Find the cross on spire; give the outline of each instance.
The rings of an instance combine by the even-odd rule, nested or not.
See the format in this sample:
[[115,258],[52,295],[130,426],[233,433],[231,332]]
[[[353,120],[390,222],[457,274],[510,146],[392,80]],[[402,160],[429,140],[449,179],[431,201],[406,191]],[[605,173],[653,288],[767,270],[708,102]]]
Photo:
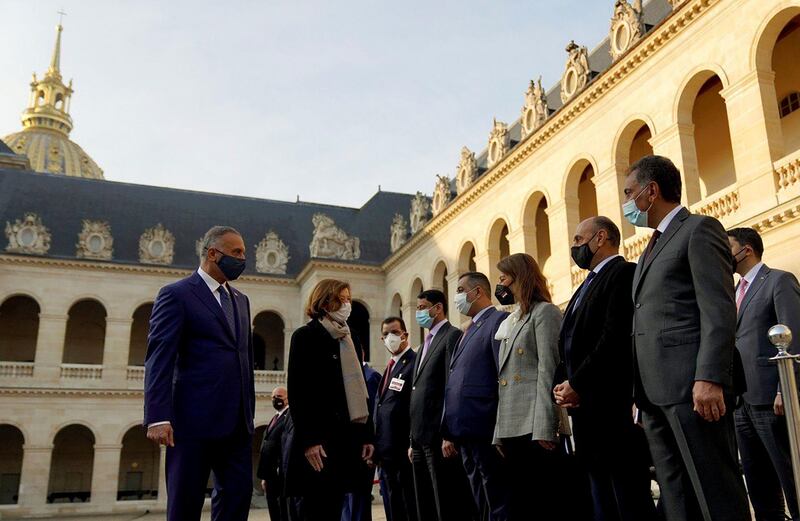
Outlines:
[[62,25],[63,19],[63,17],[67,15],[67,13],[62,10],[56,11],[58,12],[56,13],[60,15],[59,20],[59,25]]

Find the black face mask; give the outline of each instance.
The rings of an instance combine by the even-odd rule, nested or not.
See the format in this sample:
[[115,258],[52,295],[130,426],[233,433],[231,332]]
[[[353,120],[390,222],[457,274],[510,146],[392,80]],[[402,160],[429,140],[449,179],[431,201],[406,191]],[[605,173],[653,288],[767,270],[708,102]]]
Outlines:
[[505,305],[503,306],[514,304],[515,298],[509,287],[501,284],[497,284],[495,292],[495,296],[501,305]]
[[732,264],[733,272],[736,273],[738,265],[740,261],[740,260],[737,259],[737,256],[746,250],[746,248],[742,248],[736,253],[732,255]]
[[217,264],[220,270],[229,282],[237,279],[245,269],[246,265],[246,261],[244,259],[240,259],[225,254],[216,249],[216,251],[222,256],[217,260]]
[[589,269],[597,250],[592,251],[589,245],[597,234],[596,232],[589,241],[579,246],[573,246],[571,249],[571,256],[576,265],[582,269]]
[[274,408],[279,411],[283,409],[285,405],[285,403],[283,399],[278,397],[276,397],[272,399],[272,403]]

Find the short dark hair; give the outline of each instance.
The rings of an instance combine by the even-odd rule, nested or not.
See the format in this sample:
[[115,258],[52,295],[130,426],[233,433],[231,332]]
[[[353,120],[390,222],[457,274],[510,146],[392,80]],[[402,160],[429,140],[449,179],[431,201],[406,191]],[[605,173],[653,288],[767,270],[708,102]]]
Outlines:
[[398,322],[401,326],[401,328],[403,332],[407,332],[406,324],[402,318],[398,316],[389,316],[383,320],[381,325],[388,325],[394,322]]
[[727,235],[735,239],[742,247],[747,246],[751,247],[759,259],[762,257],[764,249],[763,241],[759,233],[752,228],[742,227],[728,230]]
[[467,272],[460,275],[458,279],[466,278],[470,283],[473,287],[478,286],[482,288],[485,292],[487,296],[491,297],[492,293],[491,289],[491,285],[487,276],[480,272]]
[[662,156],[650,155],[640,159],[630,166],[628,171],[628,175],[635,173],[637,182],[641,187],[653,181],[658,185],[663,199],[668,202],[673,203],[680,203],[682,186],[681,176],[680,172],[670,159]]
[[619,247],[621,242],[621,237],[620,230],[612,220],[604,216],[595,216],[592,221],[595,231],[603,230],[607,233],[609,242],[615,247]]
[[444,315],[447,316],[448,310],[448,304],[447,299],[444,293],[437,289],[430,289],[423,291],[417,295],[417,299],[424,299],[429,301],[433,305],[442,304],[443,308]]
[[223,236],[230,233],[241,236],[240,232],[234,228],[229,226],[214,226],[206,232],[201,240],[201,250],[204,257],[207,255],[208,250],[215,247]]

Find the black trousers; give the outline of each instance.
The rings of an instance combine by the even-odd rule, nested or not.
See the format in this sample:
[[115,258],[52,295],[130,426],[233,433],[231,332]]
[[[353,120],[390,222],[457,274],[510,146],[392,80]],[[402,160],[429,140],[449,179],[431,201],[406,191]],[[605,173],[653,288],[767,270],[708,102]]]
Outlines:
[[301,498],[302,504],[301,513],[302,521],[341,521],[345,495],[340,493],[328,493],[320,490],[318,494],[306,495]]
[[465,470],[469,479],[476,507],[481,511],[488,511],[488,521],[505,521],[509,519],[509,503],[511,495],[508,481],[509,477],[504,461],[490,440],[465,440],[461,439],[457,444]]
[[785,416],[776,416],[771,405],[755,406],[744,403],[736,410],[735,417],[736,435],[750,497],[757,521],[783,521],[785,517],[786,502],[794,521],[800,519],[792,469],[788,433]]
[[577,454],[589,477],[592,497],[594,521],[649,521],[658,519],[650,488],[649,458],[646,438],[641,428],[633,424],[629,407],[626,406],[616,413],[585,410],[575,410],[572,415]]
[[384,481],[386,496],[385,506],[387,519],[394,521],[417,521],[417,512],[412,465],[407,457],[399,457],[392,461],[381,461],[381,475]]
[[708,422],[694,412],[692,403],[683,403],[667,406],[649,405],[643,409],[643,420],[661,492],[661,500],[667,521],[750,521],[751,517],[744,484],[739,471],[733,416],[733,401],[729,400],[726,416],[716,422]]
[[266,499],[269,513],[271,521],[289,521],[289,517],[288,499],[284,494],[283,480],[279,478],[277,480],[267,480]]
[[468,481],[459,457],[448,459],[443,457],[441,449],[441,440],[430,445],[420,445],[412,444],[412,465],[415,495],[417,504],[417,516],[420,521],[467,521],[479,519],[477,511],[473,506],[473,501]]

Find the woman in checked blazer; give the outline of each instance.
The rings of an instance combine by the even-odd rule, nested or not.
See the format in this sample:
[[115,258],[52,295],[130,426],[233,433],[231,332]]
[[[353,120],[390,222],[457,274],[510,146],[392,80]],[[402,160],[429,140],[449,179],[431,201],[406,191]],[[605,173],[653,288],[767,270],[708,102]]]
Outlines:
[[557,472],[561,455],[558,446],[560,413],[551,398],[551,385],[559,360],[558,339],[562,315],[558,307],[552,304],[547,282],[535,260],[529,254],[517,253],[502,259],[497,266],[500,273],[496,296],[502,305],[516,304],[517,308],[499,327],[496,337],[500,342],[498,361],[499,403],[494,438],[494,443],[505,458],[512,486],[509,520],[530,519],[530,505],[536,505],[542,519],[552,519],[548,513],[557,514]]

